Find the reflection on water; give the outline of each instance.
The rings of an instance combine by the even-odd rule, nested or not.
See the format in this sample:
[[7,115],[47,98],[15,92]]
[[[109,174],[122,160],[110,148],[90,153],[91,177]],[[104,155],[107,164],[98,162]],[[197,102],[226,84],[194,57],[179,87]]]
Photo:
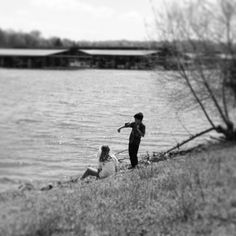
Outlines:
[[[168,104],[167,94],[160,85],[159,80],[165,72],[152,73],[143,71],[88,70],[72,71],[11,70],[1,70],[0,72],[0,108],[1,112],[0,121],[0,182],[5,185],[14,182],[29,180],[56,179],[82,172],[89,164],[96,165],[96,153],[100,145],[108,144],[114,152],[126,149],[130,130],[123,130],[120,134],[116,131],[118,127],[131,120],[134,114],[141,111],[144,113],[144,121],[147,131],[146,137],[141,142],[140,153],[164,150],[189,135],[176,117],[176,113]],[[191,113],[184,113],[181,118],[187,128],[192,132],[199,131],[200,125],[206,126],[197,114]]]

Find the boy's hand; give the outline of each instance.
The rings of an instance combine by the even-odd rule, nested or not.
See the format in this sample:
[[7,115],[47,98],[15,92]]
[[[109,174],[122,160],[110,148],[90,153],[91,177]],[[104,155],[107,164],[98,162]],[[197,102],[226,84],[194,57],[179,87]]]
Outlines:
[[118,131],[119,134],[121,130],[120,128],[116,131]]

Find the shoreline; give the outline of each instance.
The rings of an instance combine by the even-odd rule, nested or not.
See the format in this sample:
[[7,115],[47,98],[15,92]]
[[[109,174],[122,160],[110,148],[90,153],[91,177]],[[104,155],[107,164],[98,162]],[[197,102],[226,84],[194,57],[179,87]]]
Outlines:
[[[75,183],[73,179],[80,176],[81,175],[75,175],[71,176],[67,176],[63,178],[59,179],[55,179],[55,178],[49,181],[45,180],[38,180],[30,181],[26,180],[18,183],[14,182],[14,186],[15,187],[11,186],[5,190],[1,191],[0,192],[0,197],[2,193],[3,194],[8,194],[8,193],[20,191],[20,192],[25,191],[43,191],[50,190],[55,187],[59,187],[64,184]],[[190,152],[199,150],[202,148],[207,148],[207,144],[200,144],[190,148],[177,151],[173,151],[168,154],[169,155],[162,156],[163,152],[152,152],[152,155],[149,155],[149,153],[140,155],[139,160],[139,166],[151,165],[149,164],[154,163],[161,161],[165,161],[168,159],[174,158],[176,157],[185,155]],[[129,157],[126,156],[126,158],[121,158],[120,167],[120,171],[124,171],[128,169],[129,163]],[[128,161],[127,163],[123,163],[123,161],[127,161],[126,160]]]
[[155,235],[159,234],[166,235],[218,235],[234,235],[236,228],[236,143],[225,142],[202,147],[181,155],[177,155],[164,161],[141,164],[139,168],[131,171],[123,169],[115,175],[102,180],[96,180],[92,178],[74,183],[70,182],[55,186],[49,191],[41,191],[37,189],[0,193],[0,205],[1,209],[0,216],[0,235],[7,235],[109,235]]
[[[139,155],[139,165],[147,165],[147,161],[151,161],[150,162],[149,164],[152,162],[166,161],[165,160],[179,156],[185,155],[194,151],[199,150],[202,148],[206,149],[209,146],[213,145],[223,140],[221,140],[215,139],[217,140],[209,140],[204,143],[195,144],[195,147],[194,145],[190,145],[190,146],[191,147],[179,149],[181,150],[175,149],[178,151],[172,151],[163,157],[163,153],[166,151],[156,151],[150,152],[153,154],[150,154],[146,151]],[[0,190],[0,195],[3,193],[15,191],[34,190],[39,190],[44,187],[48,185],[59,185],[64,182],[70,182],[72,178],[77,177],[83,174],[83,172],[77,175],[68,175],[61,178],[53,178],[50,180],[42,179],[44,180],[24,180],[26,181],[15,180],[9,179],[10,180],[8,181],[13,182],[14,187],[12,186],[5,188],[8,190]],[[130,162],[129,159],[128,154],[123,158],[118,158],[120,161],[120,165],[122,170],[125,170],[127,166],[128,167]],[[123,150],[121,153],[125,152],[127,152],[127,150]],[[7,179],[9,178],[5,177],[2,179]],[[128,161],[126,163],[122,163],[126,161]],[[120,154],[120,153],[119,151],[118,154]]]

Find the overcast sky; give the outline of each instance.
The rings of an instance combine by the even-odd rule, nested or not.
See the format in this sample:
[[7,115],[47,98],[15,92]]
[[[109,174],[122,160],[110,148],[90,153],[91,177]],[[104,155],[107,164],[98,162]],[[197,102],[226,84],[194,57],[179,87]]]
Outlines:
[[[120,39],[137,40],[144,40],[148,39],[150,33],[147,27],[153,18],[153,14],[151,8],[150,0],[0,0],[0,28],[7,29],[21,30],[25,32],[28,32],[36,29],[40,31],[44,37],[56,36],[77,40],[116,40]],[[161,0],[155,0],[157,6]]]

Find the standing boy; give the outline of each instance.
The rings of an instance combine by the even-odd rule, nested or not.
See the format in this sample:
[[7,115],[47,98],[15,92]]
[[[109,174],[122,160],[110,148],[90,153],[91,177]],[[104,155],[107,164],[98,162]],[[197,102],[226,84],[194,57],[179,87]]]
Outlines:
[[125,123],[125,125],[121,127],[116,131],[120,132],[122,128],[132,128],[129,139],[129,154],[131,163],[131,167],[129,168],[134,168],[136,167],[138,163],[138,159],[137,155],[141,139],[141,137],[144,137],[145,133],[145,126],[142,122],[143,118],[143,114],[141,112],[134,115],[135,121],[131,123]]

